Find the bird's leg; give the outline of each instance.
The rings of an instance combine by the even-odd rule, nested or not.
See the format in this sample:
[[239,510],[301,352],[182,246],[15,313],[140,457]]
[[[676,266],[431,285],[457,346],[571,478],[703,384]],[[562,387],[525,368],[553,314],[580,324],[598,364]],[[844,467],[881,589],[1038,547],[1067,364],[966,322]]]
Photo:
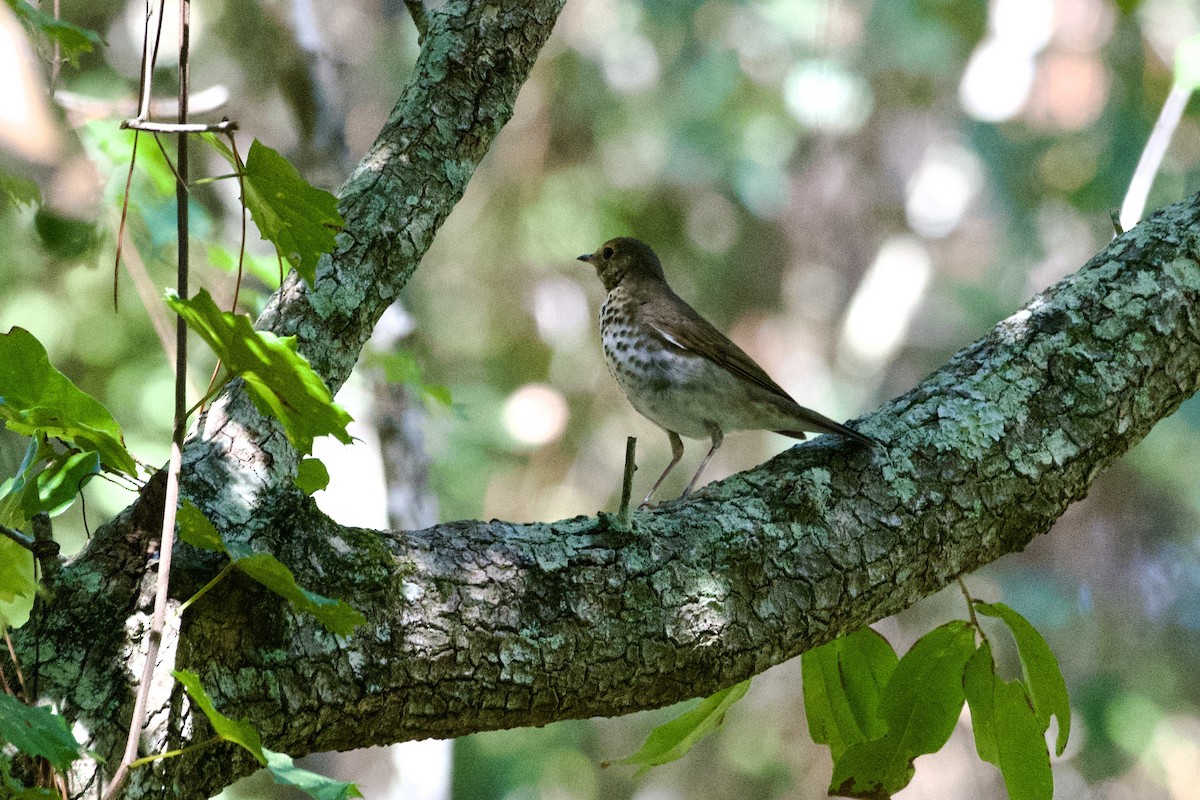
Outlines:
[[721,445],[723,441],[723,433],[719,427],[715,425],[711,425],[710,430],[712,445],[709,451],[700,464],[696,472],[681,496],[685,497],[689,495],[695,486],[701,474],[714,454]]
[[684,453],[684,445],[679,435],[672,431],[667,431],[671,446],[673,457],[663,472],[654,484],[639,507],[641,509],[645,509],[649,507],[651,498],[668,474],[681,459]]

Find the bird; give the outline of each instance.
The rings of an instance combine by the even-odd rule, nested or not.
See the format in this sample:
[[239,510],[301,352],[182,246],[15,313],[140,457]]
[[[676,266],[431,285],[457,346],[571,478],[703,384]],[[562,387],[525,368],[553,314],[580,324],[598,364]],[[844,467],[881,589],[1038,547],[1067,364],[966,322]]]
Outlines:
[[621,237],[608,240],[596,251],[577,258],[593,266],[606,292],[599,316],[601,338],[608,369],[634,408],[667,433],[673,456],[639,507],[648,509],[652,497],[685,453],[681,437],[710,440],[712,445],[681,496],[689,496],[727,432],[741,430],[769,430],[798,439],[805,439],[805,432],[834,433],[863,446],[882,446],[879,441],[798,404],[756,362],[674,292],[668,284],[660,261],[650,246],[635,238]]

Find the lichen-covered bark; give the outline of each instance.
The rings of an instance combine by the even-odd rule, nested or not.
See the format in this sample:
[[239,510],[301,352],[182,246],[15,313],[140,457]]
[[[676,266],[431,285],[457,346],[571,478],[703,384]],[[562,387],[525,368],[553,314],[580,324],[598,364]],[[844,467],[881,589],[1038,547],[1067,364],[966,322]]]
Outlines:
[[[403,534],[343,528],[287,487],[296,458],[272,422],[261,419],[236,385],[208,415],[188,446],[186,490],[226,536],[279,555],[306,587],[353,603],[370,622],[347,639],[335,637],[252,583],[235,577],[186,612],[178,638],[176,666],[197,670],[223,712],[255,723],[269,747],[294,754],[632,711],[711,692],[912,603],[962,573],[1023,546],[1087,491],[1090,480],[1200,386],[1200,198],[1159,212],[911,390],[874,413],[860,425],[888,446],[871,452],[820,438],[679,502],[634,515],[627,531],[606,515],[542,524],[459,522]],[[342,382],[378,315],[410,274],[501,123],[557,11],[557,4],[470,5],[453,0],[434,14],[417,74],[372,153],[343,190],[347,227],[312,292],[290,282],[259,324],[300,337],[302,350],[334,387]],[[88,548],[60,571],[35,624],[19,631],[20,656],[42,691],[93,732],[92,746],[111,759],[128,711],[129,664],[140,644],[144,574],[153,567],[155,496],[154,491],[98,532]],[[130,797],[204,797],[253,766],[232,747],[219,746],[135,772]],[[153,719],[146,751],[206,739],[204,720],[164,701]],[[215,573],[220,563],[183,549],[172,581],[181,597]]]

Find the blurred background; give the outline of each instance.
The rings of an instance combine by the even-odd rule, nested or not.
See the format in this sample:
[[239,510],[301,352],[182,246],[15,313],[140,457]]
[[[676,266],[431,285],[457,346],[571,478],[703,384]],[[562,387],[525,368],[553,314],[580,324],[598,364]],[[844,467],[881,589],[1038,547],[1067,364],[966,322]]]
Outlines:
[[[617,234],[641,237],[658,251],[674,289],[738,342],[801,402],[839,420],[853,417],[900,393],[1106,244],[1138,158],[1171,87],[1175,46],[1200,31],[1196,0],[569,0],[509,122],[340,397],[360,421],[356,448],[322,448],[335,482],[317,500],[341,522],[412,527],[461,517],[548,520],[616,508],[626,435],[637,435],[641,493],[670,457],[665,435],[631,409],[604,368],[595,319],[603,288],[577,257]],[[0,107],[29,109],[0,129],[25,135],[0,142],[0,330],[20,324],[44,342],[55,365],[114,412],[134,453],[151,465],[167,461],[172,368],[158,340],[171,325],[161,291],[174,283],[174,197],[170,169],[152,139],[142,137],[132,182],[118,303],[112,308],[112,268],[132,135],[116,125],[134,109],[145,5],[107,0],[61,0],[63,18],[99,33],[107,44],[59,68],[47,43],[28,39],[1,5],[6,49],[33,64],[32,85],[5,78]],[[966,579],[976,597],[1007,602],[1037,625],[1061,660],[1076,717],[1068,752],[1054,763],[1056,798],[1200,798],[1200,439],[1200,406],[1191,401],[1102,477],[1050,534]],[[634,752],[648,731],[680,709],[466,737],[455,742],[306,759],[307,766],[361,781],[368,797],[529,800],[822,798],[831,772],[827,751],[807,740],[797,659],[762,674],[722,728],[683,760],[643,776],[598,762]],[[415,26],[396,0],[209,1],[192,5],[193,116],[239,120],[242,153],[254,136],[290,157],[310,181],[334,190],[369,147],[404,84],[418,53]],[[193,283],[229,304],[240,224],[236,181],[217,180],[192,191]],[[907,798],[1005,797],[998,771],[976,758],[966,715],[944,751],[920,759]],[[1200,104],[1187,105],[1150,192],[1150,209],[1200,190]],[[958,592],[944,592],[877,626],[898,649],[966,608]],[[705,474],[711,480],[748,468],[791,445],[773,433],[732,435]],[[245,310],[255,315],[277,280],[277,262],[252,230]],[[94,528],[132,498],[99,480],[87,488],[87,524]],[[164,35],[155,87],[169,107],[175,84],[173,35]],[[56,521],[56,535],[78,548],[86,530],[78,504]],[[693,442],[663,496],[679,492],[706,448]],[[228,797],[284,796],[269,780],[251,779],[226,792]],[[213,359],[197,344],[190,379],[195,393],[206,386]],[[0,435],[0,468],[13,474],[25,442]],[[229,168],[198,144],[192,174],[225,175]],[[52,82],[57,106],[41,102]]]

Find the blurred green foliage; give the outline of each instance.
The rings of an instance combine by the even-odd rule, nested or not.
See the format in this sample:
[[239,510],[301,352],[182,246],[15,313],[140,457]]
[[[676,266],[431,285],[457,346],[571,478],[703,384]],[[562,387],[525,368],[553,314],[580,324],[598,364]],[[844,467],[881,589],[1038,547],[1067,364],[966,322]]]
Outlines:
[[[570,0],[505,129],[402,298],[416,328],[404,341],[428,385],[449,387],[453,411],[429,410],[426,433],[443,517],[554,518],[615,507],[626,435],[638,435],[642,481],[668,459],[667,438],[631,410],[604,368],[594,323],[602,287],[574,258],[614,235],[634,235],[654,245],[676,290],[737,340],[803,403],[844,419],[906,390],[945,358],[1105,245],[1130,175],[1171,84],[1174,47],[1200,29],[1193,0],[910,0],[856,3],[821,0]],[[1200,404],[1192,401],[1108,472],[1045,538],[969,578],[975,596],[1019,607],[1044,634],[1063,665],[1080,732],[1053,770],[1062,796],[1173,796],[1200,746],[1200,691],[1191,676],[1200,657],[1200,447]],[[174,211],[170,167],[153,137],[139,136],[116,312],[111,299],[116,236],[133,135],[116,127],[135,92],[141,3],[63,1],[63,18],[100,34],[105,43],[63,70],[57,85],[90,101],[64,116],[68,142],[50,170],[0,163],[0,331],[21,324],[47,347],[52,363],[113,411],[131,451],[150,463],[165,461],[171,416],[170,370],[156,331],[172,328],[160,291],[174,281]],[[334,189],[366,150],[394,103],[417,55],[414,30],[399,3],[348,2],[321,6],[319,58],[294,45],[298,24],[292,4],[215,1],[194,6],[192,86],[229,88],[230,101],[206,117],[238,119],[244,148],[254,136],[289,156],[308,180]],[[795,663],[768,670],[713,738],[684,760],[642,778],[596,763],[634,750],[650,728],[671,713],[470,736],[455,746],[455,798],[822,797],[830,776],[828,756],[807,739]],[[224,308],[232,298],[240,226],[236,182],[223,179],[192,189],[193,277]],[[925,258],[911,309],[877,306],[903,324],[873,355],[855,347],[847,310],[867,295],[877,257],[896,241]],[[1003,797],[1003,786],[971,755],[970,733],[960,725],[947,752],[922,758],[914,785],[919,796]],[[1151,193],[1151,208],[1200,189],[1200,108],[1192,100]],[[961,596],[946,592],[881,625],[898,648],[963,609]],[[714,478],[751,466],[788,445],[768,434],[731,437],[707,473]],[[277,279],[276,258],[252,232],[243,310],[257,312]],[[95,480],[88,487],[88,524],[95,525],[131,500],[124,491]],[[197,342],[190,381],[195,398],[206,387],[213,360]],[[17,470],[25,442],[0,435],[2,475]],[[83,541],[79,506],[56,520],[56,536]],[[223,175],[228,168],[196,144],[196,174]],[[529,383],[550,388],[532,407],[513,400]],[[155,85],[171,92],[174,69],[165,55]]]

